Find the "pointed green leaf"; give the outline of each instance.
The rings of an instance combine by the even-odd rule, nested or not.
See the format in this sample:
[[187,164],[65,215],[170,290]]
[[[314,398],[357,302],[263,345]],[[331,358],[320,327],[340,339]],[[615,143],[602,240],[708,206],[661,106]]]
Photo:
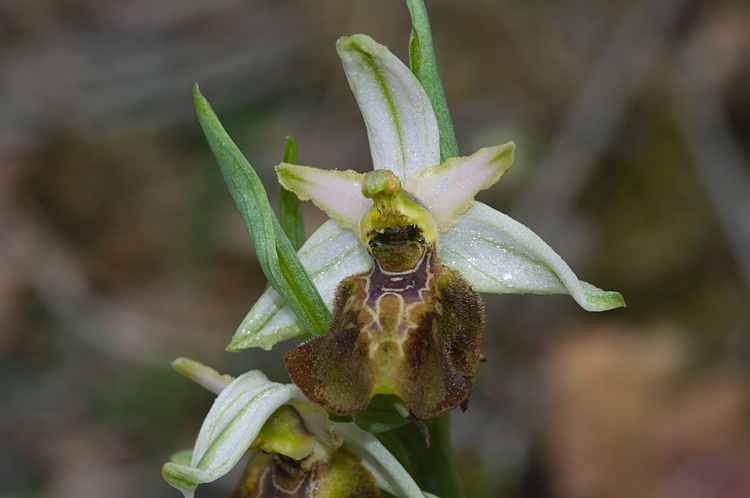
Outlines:
[[618,292],[604,291],[578,279],[568,265],[538,236],[524,225],[482,203],[475,202],[467,212],[459,216],[456,224],[441,237],[442,244],[441,263],[460,271],[462,275],[476,291],[492,293],[542,294],[569,293],[580,306],[589,311],[602,311],[626,305]]
[[194,99],[198,117],[207,139],[221,169],[234,201],[244,221],[255,248],[261,266],[272,287],[284,298],[297,317],[313,335],[322,335],[327,331],[330,321],[330,313],[296,254],[273,213],[261,182],[256,173],[223,128],[212,108],[200,92],[197,83],[194,88]]
[[[304,245],[305,237],[303,214],[300,200],[297,195],[280,185],[279,188],[279,222],[285,234],[287,235],[294,250],[297,251]],[[292,164],[299,164],[299,155],[297,143],[291,135],[286,137],[286,142],[282,162]]]
[[439,129],[441,163],[448,159],[459,155],[456,138],[441,80],[439,75],[428,15],[423,0],[407,0],[407,6],[411,15],[413,27],[411,34],[409,48],[411,69],[417,78],[429,98],[436,117]]
[[[329,220],[313,233],[298,253],[299,257],[312,279],[325,303],[332,309],[334,294],[337,285],[348,276],[368,270],[371,266],[372,260],[359,238],[350,230],[343,228],[334,220]],[[259,347],[268,350],[278,342],[303,334],[304,328],[287,304],[274,289],[267,289],[248,313],[235,334],[227,350],[238,351],[253,347]]]
[[374,169],[387,169],[396,174],[403,185],[411,174],[424,167],[440,163],[440,140],[437,122],[430,101],[419,82],[406,66],[384,46],[377,43],[368,36],[360,34],[339,39],[337,43],[337,50],[342,60],[346,75],[366,123]]

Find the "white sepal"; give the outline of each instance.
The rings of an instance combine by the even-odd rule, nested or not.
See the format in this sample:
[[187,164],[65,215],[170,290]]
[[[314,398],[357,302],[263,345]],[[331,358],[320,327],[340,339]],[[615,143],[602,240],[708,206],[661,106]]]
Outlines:
[[420,490],[417,484],[396,458],[392,455],[378,439],[370,433],[363,430],[351,423],[335,423],[335,430],[344,440],[343,447],[361,458],[363,464],[373,476],[379,488],[399,498],[424,498],[428,496],[436,497]]
[[374,169],[387,169],[397,175],[403,186],[407,178],[422,168],[440,163],[440,150],[438,125],[432,106],[423,88],[410,70],[384,46],[377,43],[366,35],[359,34],[351,37],[341,37],[337,43],[337,50],[342,60],[345,72],[366,124]]
[[[351,231],[343,228],[334,220],[330,220],[325,223],[307,240],[298,253],[299,257],[319,291],[322,298],[330,309],[333,305],[333,299],[337,285],[348,276],[368,270],[371,266],[371,258],[362,244],[358,236]],[[231,351],[238,351],[253,347],[259,347],[269,350],[277,343],[304,333],[304,328],[282,298],[273,289],[268,288],[249,312],[239,327],[227,349]]]
[[601,290],[588,283],[579,280],[564,260],[530,229],[506,215],[476,201],[467,212],[459,216],[455,225],[441,237],[442,244],[441,263],[457,270],[477,292],[497,293],[540,294],[569,293],[581,307],[589,311],[602,311],[624,306],[624,301],[620,293]]
[[269,381],[261,371],[255,370],[241,375],[225,388],[217,398],[202,425],[192,456],[190,466],[169,462],[165,464],[162,470],[165,479],[173,486],[181,490],[186,498],[190,498],[199,484],[211,482],[226,474],[239,460],[254,441],[266,421],[277,408],[293,400],[305,401],[306,399],[299,389],[292,384],[281,384]]

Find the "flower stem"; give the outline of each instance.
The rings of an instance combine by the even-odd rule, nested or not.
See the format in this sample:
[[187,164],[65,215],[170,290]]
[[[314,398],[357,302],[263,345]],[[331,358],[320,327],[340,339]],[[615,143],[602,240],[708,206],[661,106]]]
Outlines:
[[451,411],[442,414],[434,419],[426,420],[431,436],[431,445],[428,451],[428,459],[423,463],[424,471],[429,475],[429,484],[426,489],[434,489],[433,493],[443,498],[464,498],[465,496],[453,457],[450,441]]
[[442,83],[439,75],[429,19],[423,0],[405,0],[411,15],[413,27],[410,38],[409,50],[411,70],[417,78],[424,89],[431,103],[437,119],[440,137],[441,162],[453,157],[458,157],[459,153],[455,134]]

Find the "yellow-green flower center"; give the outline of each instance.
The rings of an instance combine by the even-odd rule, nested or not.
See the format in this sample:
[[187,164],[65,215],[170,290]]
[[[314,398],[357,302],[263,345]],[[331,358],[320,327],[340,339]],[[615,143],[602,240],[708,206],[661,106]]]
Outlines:
[[399,180],[390,170],[377,170],[366,174],[362,186],[362,194],[374,202],[373,208],[364,214],[360,221],[360,232],[362,241],[370,253],[375,257],[389,270],[404,270],[412,268],[421,256],[426,247],[432,247],[438,236],[437,226],[431,214],[402,190]]

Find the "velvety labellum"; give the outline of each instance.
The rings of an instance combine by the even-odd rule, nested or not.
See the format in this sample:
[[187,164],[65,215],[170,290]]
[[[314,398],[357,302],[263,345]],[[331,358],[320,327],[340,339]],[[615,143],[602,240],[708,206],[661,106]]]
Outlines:
[[426,243],[418,225],[407,225],[375,231],[367,236],[374,264],[370,270],[344,279],[336,290],[332,324],[327,334],[310,341],[288,352],[285,361],[291,378],[310,400],[337,414],[352,414],[364,409],[375,394],[395,394],[402,398],[411,412],[419,418],[432,418],[463,403],[468,399],[480,349],[484,310],[478,295],[457,272],[439,264],[436,243]]

